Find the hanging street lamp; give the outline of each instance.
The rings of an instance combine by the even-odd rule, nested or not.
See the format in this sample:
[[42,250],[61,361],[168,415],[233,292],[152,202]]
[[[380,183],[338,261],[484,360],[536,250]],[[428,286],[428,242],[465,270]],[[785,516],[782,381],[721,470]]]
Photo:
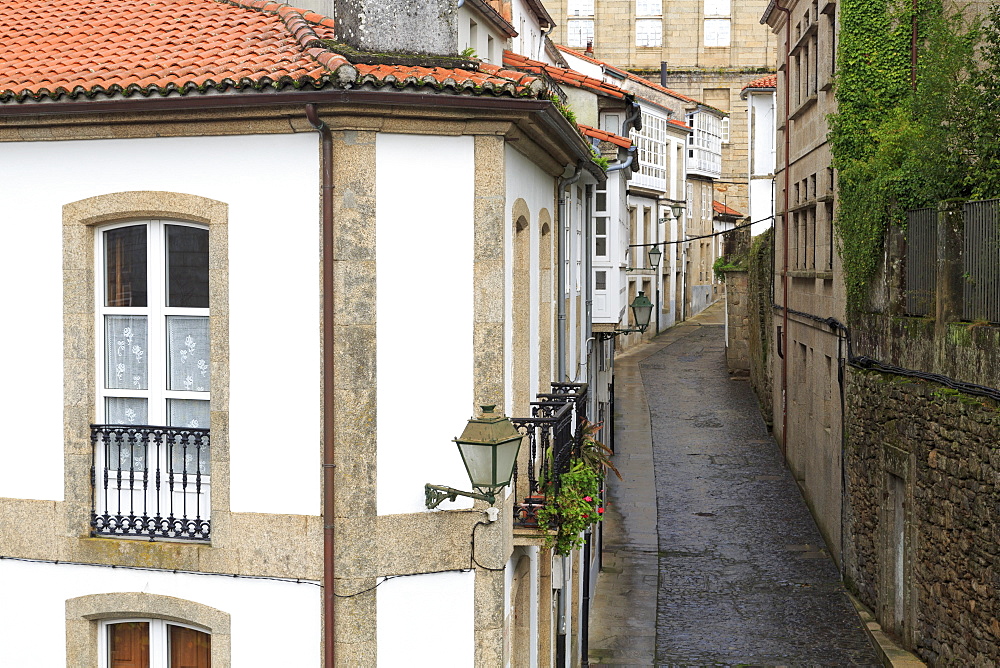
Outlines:
[[660,259],[662,255],[662,251],[660,250],[658,245],[653,245],[655,246],[651,246],[647,254],[650,267],[654,268],[658,267]]

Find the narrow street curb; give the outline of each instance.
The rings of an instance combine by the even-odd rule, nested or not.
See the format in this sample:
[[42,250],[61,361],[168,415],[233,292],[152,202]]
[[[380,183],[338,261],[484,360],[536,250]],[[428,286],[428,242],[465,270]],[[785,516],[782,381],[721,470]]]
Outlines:
[[882,629],[872,612],[856,598],[851,593],[847,594],[854,606],[871,641],[878,653],[883,665],[887,668],[925,668],[926,664],[917,657],[898,646]]

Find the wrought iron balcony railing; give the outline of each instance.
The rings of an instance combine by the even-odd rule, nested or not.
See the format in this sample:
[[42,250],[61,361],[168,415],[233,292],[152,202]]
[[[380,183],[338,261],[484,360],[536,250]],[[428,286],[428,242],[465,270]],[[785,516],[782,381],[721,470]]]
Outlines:
[[537,395],[538,401],[531,403],[532,417],[512,418],[514,425],[525,434],[527,441],[527,466],[516,465],[512,483],[516,498],[524,499],[514,504],[514,525],[520,527],[533,528],[538,526],[537,511],[545,503],[545,498],[557,494],[561,475],[568,471],[571,459],[579,449],[579,426],[585,418],[587,385],[576,383],[553,383],[551,393]]
[[93,501],[91,519],[92,535],[208,541],[210,537],[210,431],[205,429],[152,426],[91,425]]

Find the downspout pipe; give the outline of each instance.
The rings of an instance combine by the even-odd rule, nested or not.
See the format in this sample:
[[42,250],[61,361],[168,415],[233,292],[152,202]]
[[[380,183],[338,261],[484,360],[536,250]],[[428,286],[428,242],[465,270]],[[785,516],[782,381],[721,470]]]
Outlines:
[[333,179],[332,136],[329,127],[319,117],[314,104],[306,104],[305,111],[308,121],[319,132],[321,140],[321,163],[322,293],[323,395],[322,399],[323,411],[323,517],[324,529],[323,594],[324,628],[323,635],[325,668],[335,668],[335,602],[334,581],[335,571],[334,548],[335,477],[336,467],[334,454],[335,416],[334,390],[335,386],[334,343],[335,318],[333,289],[334,285],[333,214]]
[[784,145],[784,186],[782,199],[783,205],[782,217],[783,225],[782,237],[783,251],[782,280],[783,308],[781,337],[780,346],[784,353],[782,357],[781,388],[782,433],[781,446],[782,457],[787,467],[788,422],[787,418],[788,368],[788,292],[789,231],[790,151],[790,82],[791,13],[789,9],[776,2],[774,7],[785,14],[786,30],[784,64],[785,68],[783,141]]
[[567,228],[568,222],[567,202],[565,191],[567,187],[577,182],[583,175],[584,165],[581,160],[576,167],[572,176],[560,179],[557,188],[557,199],[559,230],[559,241],[557,245],[557,283],[556,287],[557,307],[557,376],[558,382],[564,382],[568,380],[566,376],[566,306],[565,291],[566,271],[565,267],[568,238]]
[[609,166],[606,171],[608,174],[625,169],[631,166],[634,161],[636,151],[636,147],[634,145],[628,149],[628,156],[626,160],[622,162],[618,162]]

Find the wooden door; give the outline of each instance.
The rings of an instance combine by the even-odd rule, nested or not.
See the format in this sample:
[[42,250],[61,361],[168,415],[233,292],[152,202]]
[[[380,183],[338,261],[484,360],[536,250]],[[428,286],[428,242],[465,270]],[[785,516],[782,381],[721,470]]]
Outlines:
[[170,668],[211,668],[211,636],[206,633],[184,627],[169,625],[169,642]]
[[149,622],[124,622],[108,625],[108,635],[110,651],[110,662],[111,668],[149,668],[150,664],[149,635]]

